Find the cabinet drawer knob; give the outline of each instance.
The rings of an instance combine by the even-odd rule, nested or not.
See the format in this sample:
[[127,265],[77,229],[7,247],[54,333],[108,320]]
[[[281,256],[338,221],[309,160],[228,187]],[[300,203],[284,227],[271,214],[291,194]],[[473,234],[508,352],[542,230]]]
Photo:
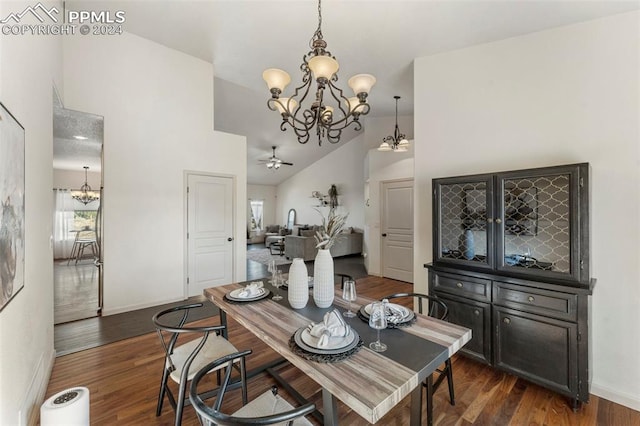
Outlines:
[[456,286],[459,288],[462,288],[463,286],[464,285],[460,282],[457,282]]
[[528,296],[528,301],[530,302],[534,302],[535,300],[536,299],[532,296]]
[[480,311],[477,309],[474,310],[474,315],[478,316],[480,315]]
[[504,318],[503,321],[505,324],[510,324],[511,321],[510,318]]
[[495,221],[497,224],[501,224],[502,222],[503,221],[499,218],[496,218]]

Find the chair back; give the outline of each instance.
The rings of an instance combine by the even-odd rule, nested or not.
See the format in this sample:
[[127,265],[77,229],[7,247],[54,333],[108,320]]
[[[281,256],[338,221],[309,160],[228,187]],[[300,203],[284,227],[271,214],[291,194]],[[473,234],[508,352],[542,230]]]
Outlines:
[[341,281],[341,289],[344,289],[344,282],[348,280],[356,282],[355,281],[350,275],[339,273],[338,273],[333,274],[337,277],[340,277]]
[[[427,315],[434,318],[442,320],[446,320],[448,313],[448,309],[445,303],[437,297],[419,293],[397,293],[384,297],[383,299],[407,298],[409,297],[418,299],[418,313]],[[427,310],[423,310],[423,301],[426,301],[427,305]]]
[[197,326],[185,326],[189,315],[190,310],[203,307],[203,303],[194,303],[192,304],[182,305],[164,310],[154,315],[152,319],[159,337],[161,343],[165,351],[165,358],[167,363],[171,366],[172,370],[176,369],[171,358],[179,336],[185,334],[199,334],[202,336],[200,341],[185,363],[185,367],[181,373],[184,380],[188,375],[188,367],[205,344],[208,337],[211,332],[218,333],[225,329],[225,325]]
[[[220,411],[226,391],[231,389],[231,367],[236,360],[240,358],[244,358],[252,352],[251,350],[245,350],[222,357],[208,364],[196,373],[191,382],[189,397],[202,425],[218,425],[222,426],[245,425],[270,425],[280,423],[292,424],[295,419],[306,416],[315,410],[315,404],[309,403],[286,411],[265,416],[255,417],[239,417],[225,414]],[[223,381],[221,383],[217,393],[216,399],[211,407],[207,406],[197,391],[199,383],[209,372],[218,368],[223,364],[227,364]]]

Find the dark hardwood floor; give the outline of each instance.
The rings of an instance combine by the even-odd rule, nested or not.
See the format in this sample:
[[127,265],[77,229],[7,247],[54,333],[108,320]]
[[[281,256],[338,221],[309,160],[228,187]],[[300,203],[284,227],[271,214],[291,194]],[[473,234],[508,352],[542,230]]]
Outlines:
[[[453,358],[453,371],[456,394],[456,406],[449,405],[447,386],[442,386],[434,395],[434,421],[436,425],[595,425],[640,426],[640,413],[595,396],[575,414],[565,398],[526,381],[461,356]],[[167,402],[160,417],[155,417],[155,407],[163,360],[163,351],[155,332],[57,358],[45,397],[73,386],[87,386],[91,394],[91,425],[167,425],[173,423],[173,412]],[[230,340],[238,349],[251,348],[253,352],[249,359],[249,368],[273,359],[277,356],[268,346],[231,319],[229,323]],[[410,284],[376,277],[364,277],[357,280],[358,293],[374,298],[379,298],[387,294],[410,290]],[[294,367],[288,365],[282,374],[306,397],[322,408],[321,390],[315,382]],[[382,425],[408,425],[410,398],[405,398],[377,424]],[[338,411],[341,425],[364,425],[368,423],[339,402]],[[249,383],[249,397],[255,397],[273,385],[271,377],[263,375],[255,378]],[[233,394],[225,399],[223,410],[231,411],[240,407],[239,395]],[[185,409],[183,425],[199,425],[192,407]],[[220,320],[216,317],[200,320],[197,324],[216,323]]]

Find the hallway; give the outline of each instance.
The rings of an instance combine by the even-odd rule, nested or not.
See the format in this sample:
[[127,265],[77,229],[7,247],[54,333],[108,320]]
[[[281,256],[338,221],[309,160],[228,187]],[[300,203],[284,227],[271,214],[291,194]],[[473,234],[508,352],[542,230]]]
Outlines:
[[73,260],[67,265],[67,259],[54,260],[54,325],[98,316],[98,269],[91,259],[80,260],[76,265]]

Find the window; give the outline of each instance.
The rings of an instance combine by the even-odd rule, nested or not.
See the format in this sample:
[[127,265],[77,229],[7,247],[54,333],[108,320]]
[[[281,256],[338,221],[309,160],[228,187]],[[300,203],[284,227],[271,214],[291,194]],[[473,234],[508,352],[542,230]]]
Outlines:
[[264,200],[250,200],[250,211],[251,215],[250,230],[253,231],[258,231],[263,229],[263,210]]
[[79,230],[82,229],[94,229],[97,215],[97,211],[93,210],[75,210],[74,213],[73,225],[73,229]]

